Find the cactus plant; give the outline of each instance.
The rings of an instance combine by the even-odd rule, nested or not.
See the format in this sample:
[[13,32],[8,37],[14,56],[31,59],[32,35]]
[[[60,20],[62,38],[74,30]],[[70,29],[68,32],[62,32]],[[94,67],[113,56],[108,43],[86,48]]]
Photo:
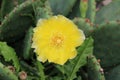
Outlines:
[[86,37],[90,36],[94,30],[94,28],[92,22],[91,23],[89,19],[76,18],[74,18],[73,21],[78,27],[79,28],[83,30],[86,35]]
[[86,15],[88,8],[88,0],[82,0],[80,1],[80,5],[79,8],[80,6],[81,17],[84,18],[86,17]]
[[[120,52],[119,47],[120,42],[119,38],[120,34],[120,17],[119,6],[120,0],[116,0],[112,1],[109,5],[105,6],[102,5],[100,9],[96,13],[96,6],[104,0],[0,0],[0,29],[0,80],[106,80],[119,80],[120,56],[119,58]],[[46,27],[46,30],[41,33],[38,29],[43,29],[43,27]],[[70,30],[76,33],[68,32],[71,28],[72,23],[74,27],[74,29]],[[82,40],[77,40],[77,36],[81,36]],[[40,26],[44,23],[46,26]],[[60,42],[63,45],[58,46]],[[73,42],[74,38],[77,43]],[[38,41],[37,45],[33,44]],[[79,42],[81,42],[81,45],[78,45]],[[80,30],[81,34],[78,34]],[[64,47],[64,43],[68,43],[65,45]],[[44,44],[48,44],[45,47]],[[105,74],[104,74],[103,70],[104,68]],[[38,30],[38,33],[34,33],[37,31]],[[44,39],[40,38],[43,37]],[[51,33],[48,32],[51,31]],[[113,10],[110,9],[115,9]]]
[[119,37],[120,35],[120,31],[119,33],[120,29],[120,23],[117,21],[110,21],[112,22],[105,23],[100,25],[94,32],[93,37],[95,42],[94,45],[95,49],[94,47],[94,54],[97,58],[101,60],[101,64],[104,68],[105,67],[113,66],[120,63],[119,58],[120,60],[120,57],[118,56],[120,52],[119,47],[119,43],[120,43],[118,35]]
[[113,2],[112,2],[98,11],[96,15],[96,19],[95,23],[97,24],[101,24],[108,21],[119,20],[120,20],[120,14],[119,16],[120,12],[119,4],[120,6],[119,2],[120,4],[120,0],[113,0]]
[[90,19],[90,20],[93,24],[95,20],[96,10],[96,4],[95,0],[88,0],[88,9],[86,15],[87,18]]
[[[70,0],[72,1],[66,0],[55,0],[57,1],[53,0],[49,0],[50,5],[54,14],[56,15],[57,14],[61,14],[67,16],[65,15],[69,15],[68,14],[72,9],[73,6],[77,0]],[[61,4],[62,4],[62,5],[61,6]]]
[[18,80],[18,77],[12,72],[4,65],[1,63],[0,64],[0,79],[3,80]]
[[88,56],[88,65],[87,63],[88,67],[88,79],[91,80],[105,80],[103,69],[101,68],[100,64],[97,60],[93,55],[89,55],[91,56]]
[[36,17],[34,18],[36,18],[36,22],[38,22],[39,19],[45,18],[49,18],[52,14],[50,5],[48,1],[41,1],[37,0],[33,5],[34,11]]
[[106,72],[106,80],[114,80],[112,79],[116,80],[119,80],[120,78],[120,65],[119,65],[117,66],[116,66],[109,71]]
[[[13,42],[17,39],[18,39],[22,38],[19,36],[23,36],[24,32],[25,34],[26,29],[28,29],[33,23],[32,16],[31,18],[33,10],[32,5],[33,2],[28,0],[29,1],[27,1],[24,3],[15,8],[13,8],[15,9],[11,11],[13,12],[10,12],[8,16],[3,20],[1,25],[0,26],[0,32],[1,30],[0,36],[0,40],[4,41]],[[15,32],[16,31],[18,32]]]
[[[88,56],[92,54],[93,49],[92,44],[93,46],[93,42],[92,38],[88,38],[88,40],[87,38],[85,42],[81,47],[83,48],[78,48],[79,55],[78,53],[79,56],[75,59],[74,58],[73,62],[71,61],[72,64],[70,64],[66,65],[65,66],[66,70],[64,71],[68,73],[66,73],[68,76],[69,77],[65,80],[72,80],[77,76],[75,75],[76,73],[79,69],[81,67],[87,63],[86,59],[87,57]],[[72,67],[69,68],[67,67],[68,65]],[[84,60],[83,62],[81,61]],[[75,64],[77,65],[72,65]],[[84,54],[85,54],[85,55],[84,56]]]
[[[77,57],[75,58],[77,59],[72,60],[63,66],[59,66],[59,65],[56,66],[58,70],[59,69],[62,73],[67,75],[67,78],[63,80],[72,80],[76,78],[77,70],[78,72],[79,68],[86,64],[87,64],[87,56],[91,55],[93,50],[93,46],[92,48],[93,43],[93,39],[91,38],[87,38],[85,42],[82,46],[77,49],[78,51],[79,52]],[[83,60],[85,61],[82,61]]]
[[[17,6],[23,2],[23,0],[3,0],[1,6],[1,20],[2,18],[2,21],[5,16],[8,17],[6,16],[10,13],[9,12],[13,10],[13,8]],[[8,3],[9,3],[9,4],[8,5]]]
[[[38,1],[40,0],[36,1],[33,5],[34,11],[35,11],[36,19],[37,20],[41,18],[47,18],[52,15],[50,7],[48,6],[48,2],[45,3],[45,4],[41,2]],[[29,59],[30,58],[30,54],[32,51],[31,52],[32,48],[31,50],[32,37],[33,31],[32,33],[33,29],[34,28],[30,27],[25,37],[23,51],[23,55],[25,59]],[[40,5],[38,5],[39,3]],[[41,3],[42,4],[40,4],[40,3]],[[44,6],[44,7],[43,8],[43,6]]]
[[66,16],[72,19],[76,17],[81,17],[81,14],[79,6],[80,6],[80,0],[77,0],[75,4],[71,10],[71,12]]
[[32,49],[31,48],[32,39],[33,29],[31,26],[26,34],[24,42],[24,44],[23,48],[24,46],[23,51],[23,55],[24,59],[29,59],[31,55],[32,50],[31,52]]

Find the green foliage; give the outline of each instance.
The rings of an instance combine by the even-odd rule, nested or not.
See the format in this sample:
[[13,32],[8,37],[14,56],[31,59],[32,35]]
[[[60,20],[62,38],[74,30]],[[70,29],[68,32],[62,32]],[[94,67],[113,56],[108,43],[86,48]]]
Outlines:
[[72,60],[71,60],[63,66],[57,66],[59,65],[56,66],[62,73],[67,75],[67,78],[64,80],[72,80],[77,77],[76,74],[82,66],[84,66],[87,62],[87,55],[88,57],[91,53],[92,55],[93,47],[93,40],[90,36],[90,38],[86,39],[84,43],[79,47],[78,46],[77,52],[78,50],[78,54],[76,58]]
[[[2,21],[6,15],[7,18],[7,15],[10,14],[8,13],[14,9],[14,7],[15,7],[22,3],[23,1],[24,0],[19,1],[21,0],[3,0],[1,6],[1,15]],[[8,5],[8,3],[9,3],[9,4]]]
[[80,0],[77,0],[75,4],[70,12],[67,16],[72,19],[76,17],[81,17],[81,14],[79,6],[80,6]]
[[12,60],[14,66],[17,70],[18,72],[20,68],[18,57],[17,57],[15,52],[13,48],[9,47],[6,43],[7,42],[0,42],[0,55],[2,55],[4,57],[5,61],[11,61]]
[[0,55],[2,55],[4,57],[5,61],[11,61],[12,59],[13,63],[13,64],[17,70],[17,72],[20,68],[18,57],[17,57],[15,52],[13,48],[9,47],[6,43],[7,42],[0,42]]
[[[70,69],[68,70],[68,68],[66,67],[66,71],[65,72],[67,72],[66,74],[68,75],[68,77],[67,80],[73,80],[76,76],[75,74],[76,74],[76,72],[79,70],[80,67],[84,66],[86,64],[86,60],[88,55],[92,54],[92,51],[93,51],[93,41],[92,38],[88,38],[88,39],[86,39],[86,41],[84,43],[80,48],[78,48],[78,56],[73,61],[72,60],[70,65],[69,64],[65,66],[68,66],[69,65]],[[68,72],[67,71],[68,71]]]
[[62,78],[60,77],[52,77],[48,80],[62,80]]
[[[21,69],[27,72],[29,76],[34,76],[32,77],[35,78],[33,77],[39,78],[40,75],[38,69],[37,69],[34,67],[32,66],[34,65],[30,65],[24,61],[20,61],[21,67]],[[35,63],[35,62],[34,61],[34,63]],[[31,75],[31,74],[32,74],[33,75]]]
[[55,15],[60,14],[66,16],[67,16],[70,11],[71,11],[73,6],[77,0],[49,0],[50,5],[54,14]]
[[36,61],[36,63],[40,76],[40,80],[45,80],[44,67],[39,61]]
[[101,60],[101,63],[102,67],[108,67],[113,66],[120,63],[120,57],[118,56],[120,52],[119,48],[120,46],[119,47],[120,40],[120,36],[119,38],[120,34],[120,26],[119,22],[115,21],[113,21],[106,23],[102,24],[93,32],[94,44],[94,54],[97,58]]
[[0,12],[0,25],[2,20],[1,14],[1,10]]
[[[80,1],[80,12],[81,12],[81,17],[84,18],[86,17],[87,9],[88,9],[88,2],[89,0],[82,0]],[[90,1],[91,1],[91,0]]]
[[95,23],[98,24],[99,24],[110,21],[116,20],[120,20],[120,7],[119,9],[120,4],[120,0],[113,0],[113,2],[112,2],[106,6],[102,7],[103,8],[99,10],[96,15],[96,19]]
[[52,14],[50,6],[48,1],[43,1],[43,2],[39,0],[35,0],[37,1],[33,4],[33,7],[36,19],[36,23],[40,18],[49,18]]
[[90,55],[88,58],[87,66],[88,68],[88,79],[91,80],[105,80],[104,74],[103,70],[97,60],[93,55]]
[[96,10],[96,4],[95,0],[88,0],[88,9],[86,14],[86,18],[90,19],[90,20],[93,24],[95,20]]
[[[24,71],[27,75],[24,80],[105,80],[102,67],[104,68],[106,73],[105,74],[106,80],[119,80],[120,78],[119,73],[120,63],[120,59],[119,55],[120,51],[119,49],[120,45],[120,10],[119,6],[120,0],[114,0],[110,4],[106,6],[102,6],[102,8],[96,13],[96,6],[100,6],[98,4],[102,2],[104,0],[0,0],[0,6],[1,4],[0,11],[0,41],[4,41],[0,43],[0,80],[16,80],[20,79],[19,71]],[[86,38],[85,42],[80,46],[76,48],[78,53],[76,57],[75,58],[70,60],[62,66],[60,65],[55,64],[46,62],[47,63],[42,63],[36,60],[36,57],[31,47],[32,41],[33,29],[40,18],[41,19],[45,19],[55,15],[59,15],[59,14],[63,15],[71,19],[78,27],[78,28],[83,30],[85,34]],[[9,66],[7,65],[11,65],[17,69],[13,73],[10,68],[4,66]],[[97,59],[100,59],[100,63],[98,63]],[[95,4],[97,1],[97,5]],[[92,36],[93,38],[89,37]],[[25,76],[24,74],[23,77]]]
[[4,66],[1,62],[0,65],[0,80],[18,80],[18,77],[6,67],[5,68],[5,64]]
[[[23,55],[23,51],[24,39],[19,39],[21,40],[18,40],[12,43],[9,43],[9,45],[13,48],[14,48],[15,51],[18,57],[24,56]],[[22,44],[23,44],[23,45],[22,46]]]
[[93,25],[92,24],[89,20],[89,19],[76,18],[74,18],[73,21],[78,27],[78,28],[83,30],[86,36],[87,37],[91,35],[94,29]]
[[31,55],[32,51],[31,47],[32,41],[32,37],[33,31],[33,27],[30,27],[25,36],[23,50],[23,55],[24,59],[30,59],[30,56],[32,56],[32,53]]
[[34,2],[32,2],[28,0],[29,1],[27,1],[15,8],[13,8],[15,9],[11,11],[7,17],[3,20],[1,25],[0,26],[0,40],[10,42],[14,42],[16,40],[20,39],[24,34],[27,29],[34,23],[31,17],[31,16],[33,12],[32,3]]
[[119,65],[117,66],[116,66],[110,70],[111,71],[106,72],[106,80],[119,80],[120,78],[120,65]]

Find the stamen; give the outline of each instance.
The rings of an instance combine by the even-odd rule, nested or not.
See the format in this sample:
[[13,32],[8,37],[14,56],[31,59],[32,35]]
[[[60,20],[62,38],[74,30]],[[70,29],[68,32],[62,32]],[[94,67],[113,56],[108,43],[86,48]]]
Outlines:
[[52,36],[51,42],[52,46],[59,47],[61,47],[63,43],[64,37],[61,35],[57,35],[59,34]]

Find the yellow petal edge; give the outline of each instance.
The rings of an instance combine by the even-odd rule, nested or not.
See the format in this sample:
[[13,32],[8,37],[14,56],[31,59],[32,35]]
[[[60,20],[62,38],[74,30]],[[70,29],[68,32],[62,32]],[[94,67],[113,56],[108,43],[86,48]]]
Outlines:
[[78,29],[77,27],[72,21],[65,17],[61,15],[57,15],[59,16],[52,16],[51,18],[47,19],[40,19],[37,24],[38,25],[34,28],[33,33],[34,31],[32,41],[33,41],[32,46],[33,49],[34,47],[34,50],[37,56],[37,59],[42,62],[46,62],[48,60],[50,62],[62,65],[66,62],[68,61],[66,60],[73,59],[77,54],[76,47],[80,46],[84,41],[85,40],[85,36],[82,30]]

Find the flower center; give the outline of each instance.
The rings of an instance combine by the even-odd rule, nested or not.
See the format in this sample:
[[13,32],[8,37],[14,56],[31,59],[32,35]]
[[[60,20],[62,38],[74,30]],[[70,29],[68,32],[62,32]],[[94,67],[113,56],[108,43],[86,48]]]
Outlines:
[[64,37],[61,35],[57,35],[59,34],[52,36],[51,42],[52,46],[59,47],[61,47],[63,43]]

